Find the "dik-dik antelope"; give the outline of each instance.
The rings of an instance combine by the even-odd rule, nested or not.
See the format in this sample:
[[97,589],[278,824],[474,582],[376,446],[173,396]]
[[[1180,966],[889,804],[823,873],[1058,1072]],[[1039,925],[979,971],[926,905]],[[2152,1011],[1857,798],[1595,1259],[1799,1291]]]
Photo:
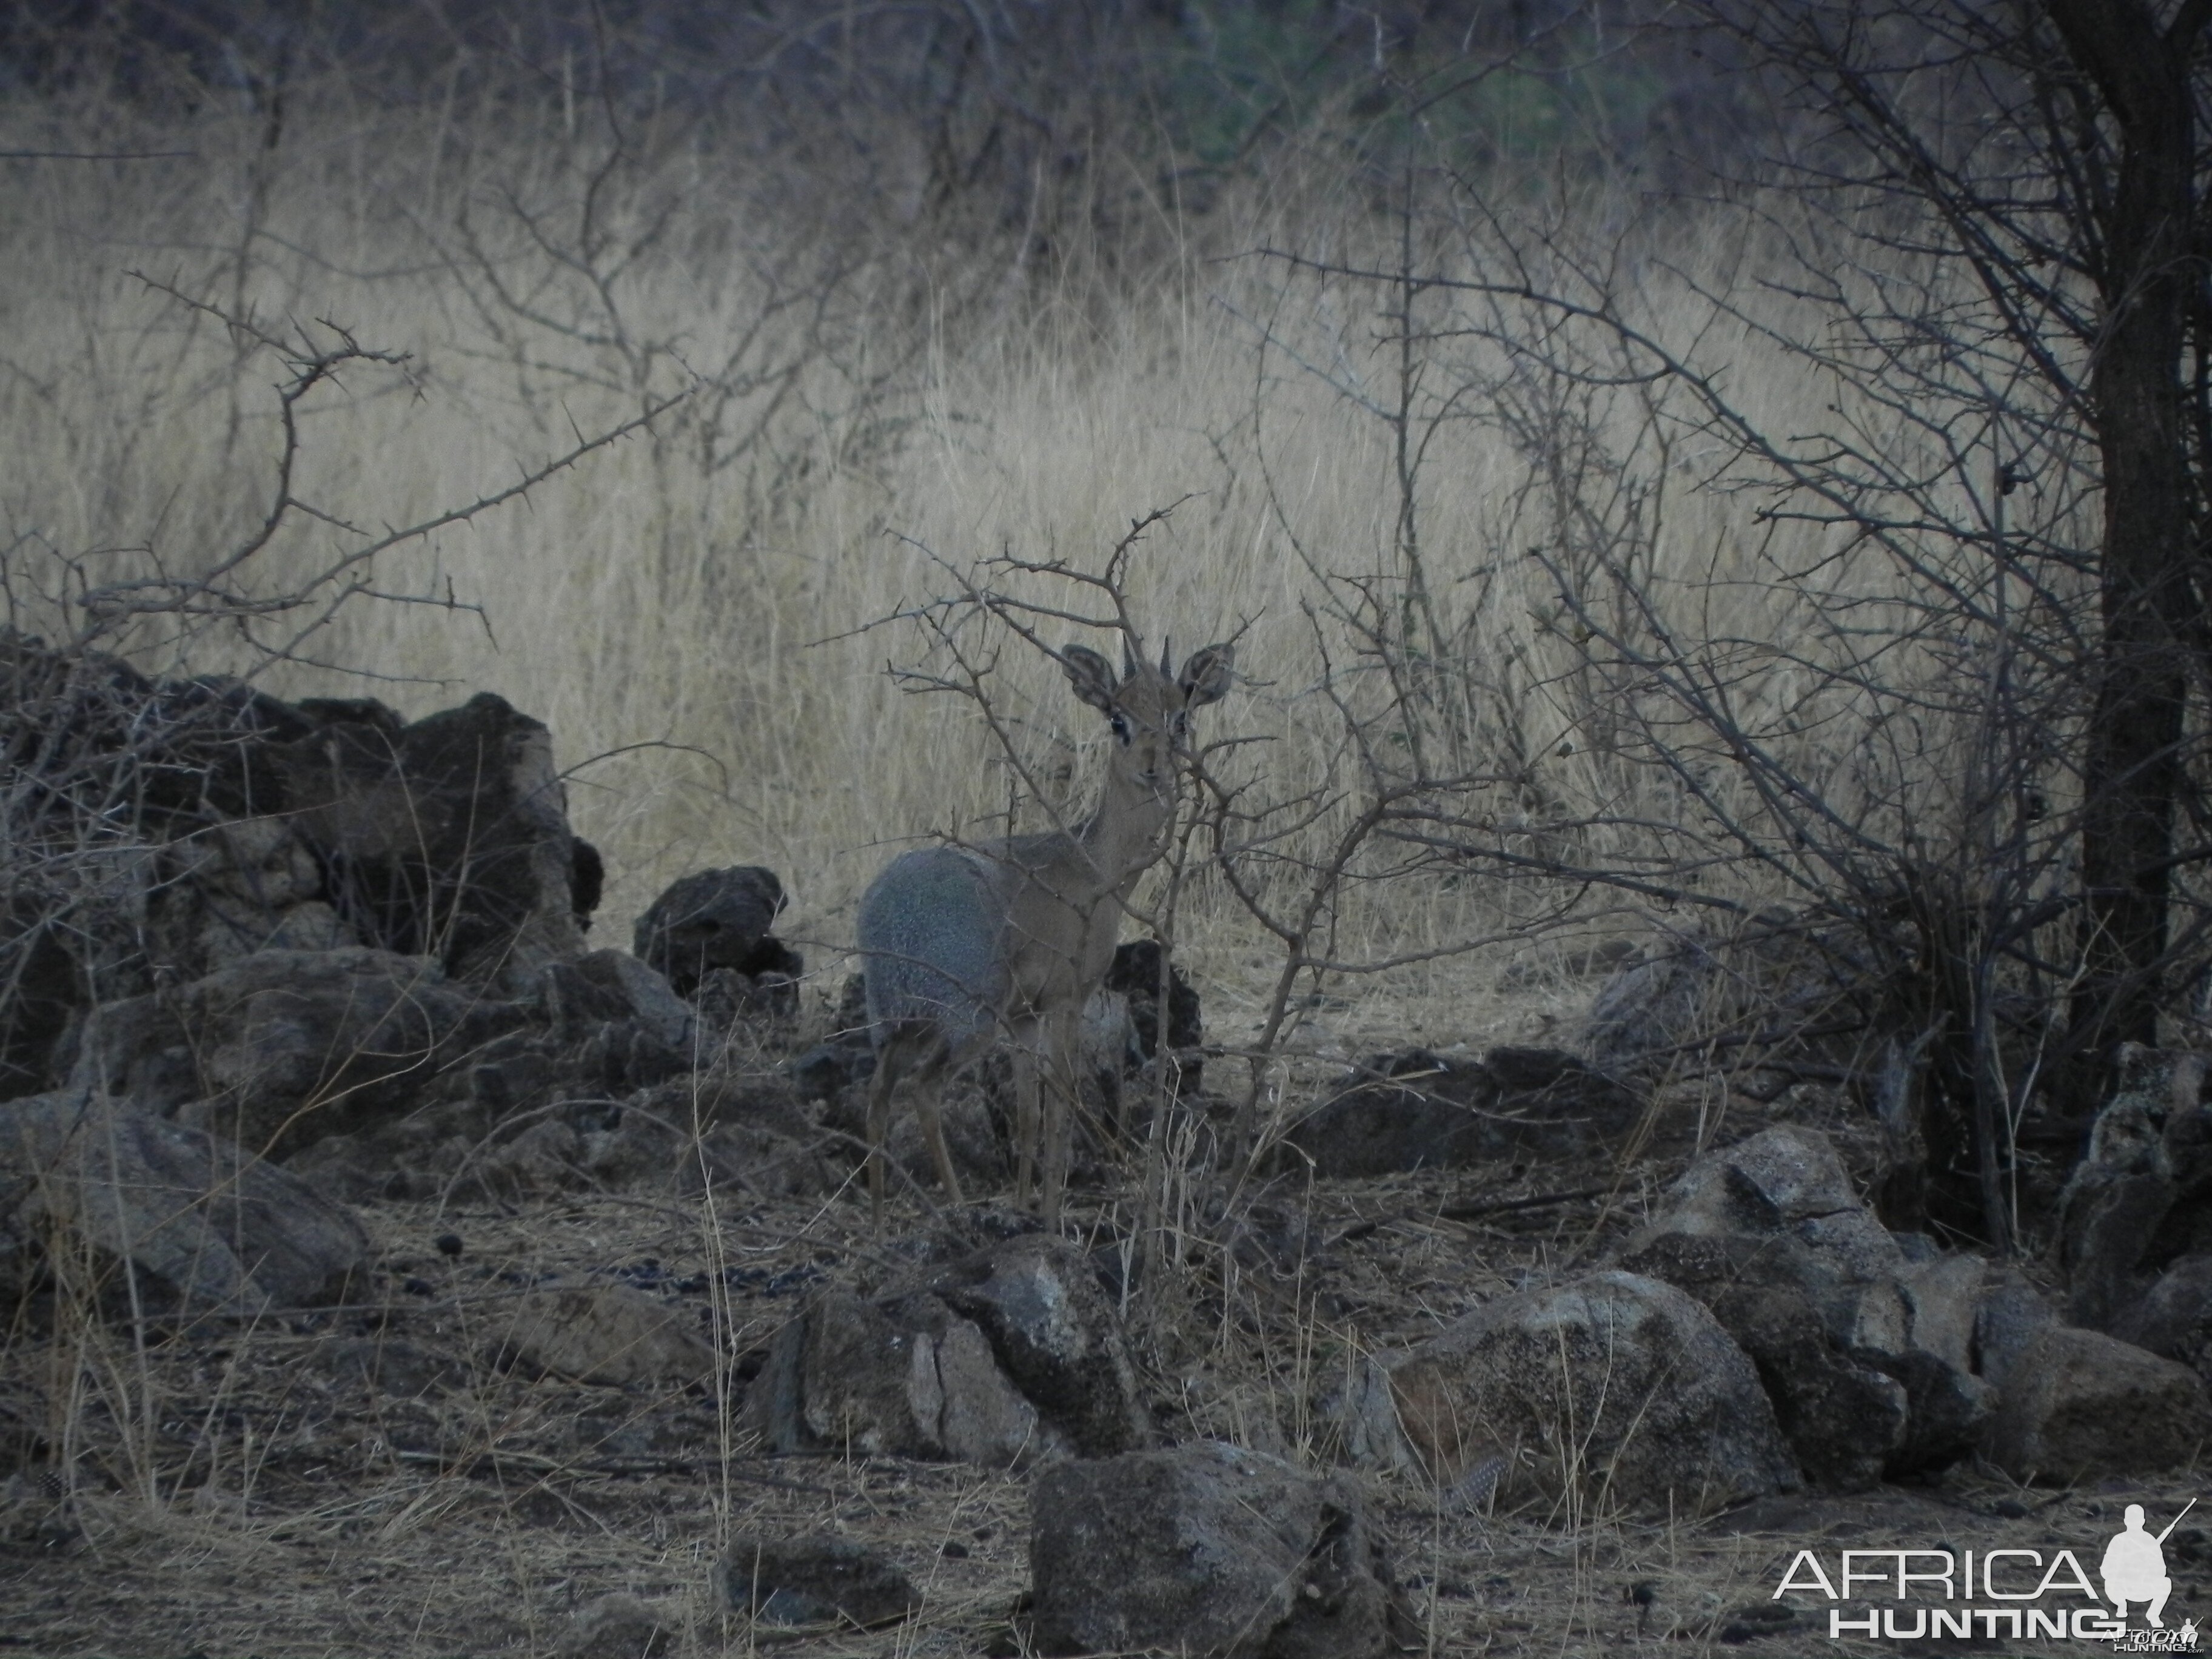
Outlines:
[[942,1083],[984,1052],[1001,1029],[1012,1038],[1015,1059],[1017,1203],[1028,1204],[1034,1170],[1042,1163],[1042,1207],[1046,1225],[1056,1227],[1067,1170],[1077,1038],[1081,1011],[1111,966],[1123,908],[1142,872],[1159,859],[1176,799],[1178,753],[1188,743],[1189,710],[1222,698],[1231,684],[1233,647],[1219,643],[1195,652],[1176,676],[1164,653],[1158,670],[1127,659],[1119,683],[1104,657],[1073,645],[1060,658],[1079,698],[1106,715],[1113,736],[1097,810],[1079,829],[913,850],[890,861],[863,895],[857,922],[877,1067],[868,1103],[871,1201],[879,1218],[884,1193],[884,1144],[896,1088],[910,1079],[920,1123],[948,1198],[960,1203],[961,1188],[945,1141],[939,1096]]

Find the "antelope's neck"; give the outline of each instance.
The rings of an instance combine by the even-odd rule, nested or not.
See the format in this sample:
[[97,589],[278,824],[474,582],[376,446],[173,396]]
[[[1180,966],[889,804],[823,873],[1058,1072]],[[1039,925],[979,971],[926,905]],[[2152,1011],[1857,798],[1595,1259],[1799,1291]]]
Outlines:
[[1125,896],[1139,876],[1161,857],[1164,836],[1171,814],[1171,805],[1151,791],[1128,786],[1109,778],[1096,812],[1075,834],[1107,890],[1119,890]]

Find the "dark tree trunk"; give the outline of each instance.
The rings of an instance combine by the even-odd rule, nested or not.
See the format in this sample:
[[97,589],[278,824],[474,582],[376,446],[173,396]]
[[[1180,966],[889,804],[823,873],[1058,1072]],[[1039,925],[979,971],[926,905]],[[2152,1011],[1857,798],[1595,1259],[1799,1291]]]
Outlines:
[[2192,490],[2182,377],[2188,304],[2200,274],[2191,257],[2193,124],[2187,64],[2209,6],[2192,0],[2164,33],[2142,0],[2046,0],[2047,9],[2075,63],[2094,84],[2116,124],[2120,142],[2112,191],[2097,228],[2098,281],[2106,329],[2090,371],[2091,414],[2103,461],[2104,524],[2100,577],[2103,630],[2084,756],[2082,975],[2071,1010],[2079,1107],[2092,1103],[2119,1042],[2155,1042],[2187,684]]

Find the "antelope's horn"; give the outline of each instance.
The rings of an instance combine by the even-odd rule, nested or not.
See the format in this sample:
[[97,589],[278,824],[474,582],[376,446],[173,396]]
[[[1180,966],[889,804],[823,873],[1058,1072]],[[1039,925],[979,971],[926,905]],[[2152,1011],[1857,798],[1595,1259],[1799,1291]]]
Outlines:
[[1163,652],[1160,665],[1160,672],[1163,678],[1172,678],[1173,673],[1171,664],[1171,634],[1164,635]]

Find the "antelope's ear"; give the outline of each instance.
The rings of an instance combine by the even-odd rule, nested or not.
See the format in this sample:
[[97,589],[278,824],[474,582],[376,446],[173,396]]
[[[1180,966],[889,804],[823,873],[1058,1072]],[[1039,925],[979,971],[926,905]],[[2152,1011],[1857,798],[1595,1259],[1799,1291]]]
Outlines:
[[1110,713],[1115,709],[1114,694],[1118,682],[1107,659],[1085,647],[1070,645],[1061,653],[1061,659],[1066,673],[1078,697],[1085,703],[1103,712]]
[[1229,690],[1231,685],[1234,649],[1231,644],[1214,644],[1196,651],[1185,664],[1179,679],[1187,707],[1197,707],[1220,700]]

